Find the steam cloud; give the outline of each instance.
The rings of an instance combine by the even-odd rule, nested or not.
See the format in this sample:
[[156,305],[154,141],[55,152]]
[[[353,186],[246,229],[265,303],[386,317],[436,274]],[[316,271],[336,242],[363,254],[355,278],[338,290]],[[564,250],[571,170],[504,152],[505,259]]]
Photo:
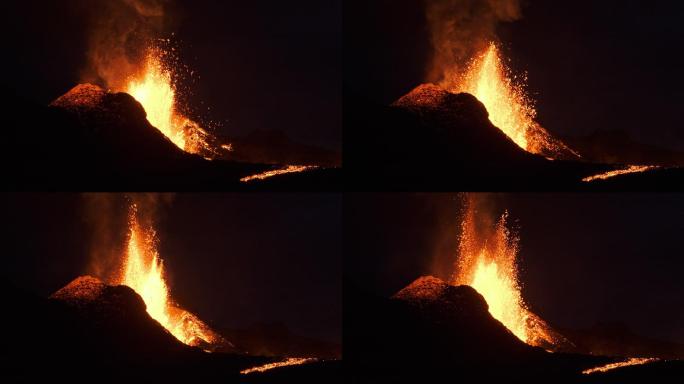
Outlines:
[[86,273],[97,277],[104,281],[114,282],[118,277],[127,243],[128,233],[129,208],[131,204],[135,204],[137,208],[137,219],[140,224],[147,227],[151,226],[163,215],[164,209],[171,204],[174,199],[175,195],[171,193],[146,193],[126,194],[88,193],[83,195],[85,210],[84,219],[91,229],[90,254],[90,261],[86,269]]
[[490,41],[496,41],[496,28],[499,22],[508,22],[518,20],[521,16],[520,0],[427,0],[426,15],[431,34],[431,40],[434,50],[434,57],[428,73],[428,81],[434,82],[447,81],[459,76],[461,69],[471,57],[483,50]]
[[172,0],[109,0],[97,2],[97,6],[88,0],[89,20],[93,20],[89,33],[90,38],[88,56],[88,65],[83,74],[83,81],[103,85],[109,88],[118,89],[122,87],[128,76],[139,71],[147,48],[152,40],[159,38],[165,30],[169,28],[169,19],[167,9]]

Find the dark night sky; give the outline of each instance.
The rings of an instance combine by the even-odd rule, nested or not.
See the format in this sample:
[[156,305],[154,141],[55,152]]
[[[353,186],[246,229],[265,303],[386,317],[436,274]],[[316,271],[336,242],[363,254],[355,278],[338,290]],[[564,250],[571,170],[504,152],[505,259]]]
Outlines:
[[[222,327],[242,327],[262,323],[284,323],[294,332],[301,335],[337,342],[341,341],[341,263],[341,199],[340,195],[292,194],[205,194],[199,195],[175,194],[169,203],[159,205],[156,226],[160,242],[159,251],[169,275],[172,295],[181,305],[213,324]],[[4,268],[1,276],[20,288],[45,296],[87,271],[95,236],[91,210],[86,209],[86,196],[74,194],[7,195],[2,200],[2,212],[7,224],[2,234]],[[125,234],[126,203],[118,197],[113,212],[102,210],[102,216],[112,213],[121,223],[120,228],[108,228],[119,236]]]
[[[341,43],[342,36],[341,0],[284,2],[263,0],[247,1],[173,0],[170,15],[183,61],[200,76],[190,88],[194,95],[191,108],[199,113],[199,120],[219,122],[221,134],[243,135],[257,129],[281,130],[297,141],[339,150],[341,146]],[[88,46],[88,21],[84,18],[83,3],[90,7],[98,7],[99,1],[65,0],[10,0],[0,5],[5,17],[0,27],[3,47],[3,74],[0,86],[5,90],[42,104],[47,104],[78,83],[85,65]]]
[[[523,2],[522,18],[516,22],[499,24],[498,35],[516,72],[528,72],[529,91],[537,101],[538,121],[550,131],[566,135],[582,136],[598,130],[625,130],[636,140],[684,151],[684,130],[679,111],[684,100],[681,47],[684,42],[684,3],[677,1],[562,1],[528,0]],[[345,2],[344,77],[344,91],[377,103],[388,104],[424,81],[432,53],[422,1],[402,2],[387,0],[366,1],[351,0]]]
[[[573,328],[589,327],[599,322],[621,322],[640,335],[684,342],[684,284],[680,281],[683,268],[681,235],[683,231],[684,199],[683,195],[576,194],[502,194],[489,197],[499,212],[508,209],[511,223],[519,229],[521,278],[524,299],[535,312],[553,324]],[[384,296],[390,296],[421,275],[432,274],[447,279],[457,254],[461,201],[456,194],[396,195],[345,195],[345,276],[363,289]]]

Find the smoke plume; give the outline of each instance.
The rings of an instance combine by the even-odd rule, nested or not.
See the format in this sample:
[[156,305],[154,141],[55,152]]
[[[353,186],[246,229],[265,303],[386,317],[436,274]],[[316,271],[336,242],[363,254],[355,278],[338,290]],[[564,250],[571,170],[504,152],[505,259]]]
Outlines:
[[140,71],[147,49],[153,41],[163,36],[164,32],[170,28],[170,24],[167,9],[172,0],[109,0],[96,2],[88,1],[88,18],[91,22],[89,36],[90,36],[87,67],[83,74],[83,81],[102,85],[112,89],[120,89],[130,75]]
[[521,11],[520,0],[426,0],[426,16],[431,35],[431,40],[434,50],[434,56],[428,72],[428,82],[449,82],[460,75],[461,70],[473,56],[485,49],[488,43],[497,40],[496,29],[498,23],[514,21],[521,17]]

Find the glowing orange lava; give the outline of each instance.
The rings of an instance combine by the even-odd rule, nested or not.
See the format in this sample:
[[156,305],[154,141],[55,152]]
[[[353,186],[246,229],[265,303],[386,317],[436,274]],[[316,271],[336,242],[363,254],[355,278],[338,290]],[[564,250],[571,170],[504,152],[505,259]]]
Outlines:
[[529,152],[553,158],[568,157],[580,157],[577,153],[558,140],[554,138],[535,121],[536,113],[533,100],[528,96],[525,90],[525,78],[520,79],[513,76],[503,61],[499,50],[494,43],[490,43],[486,50],[472,61],[461,77],[444,79],[441,86],[452,92],[463,92],[472,94],[485,106],[489,114],[490,121],[520,147]]
[[521,85],[517,84],[512,81],[506,68],[501,59],[496,45],[491,43],[484,54],[474,60],[468,69],[459,87],[459,91],[472,94],[485,105],[490,116],[490,121],[522,148],[527,150],[529,146],[528,139],[528,131],[534,123],[536,112],[532,103],[526,95]]
[[591,182],[597,180],[604,180],[613,177],[626,174],[644,172],[650,170],[660,168],[657,166],[646,166],[632,165],[624,169],[615,170],[583,178],[582,181],[587,182]]
[[638,365],[649,363],[660,360],[656,358],[630,358],[622,362],[612,363],[582,371],[582,373],[587,375],[598,372],[607,372],[607,371],[627,366]]
[[523,342],[551,350],[565,338],[555,332],[540,318],[528,309],[523,299],[519,282],[516,261],[518,249],[518,239],[511,234],[506,225],[507,213],[504,213],[492,228],[477,228],[478,213],[469,203],[461,225],[462,231],[456,270],[452,280],[453,285],[470,285],[484,297],[488,305],[490,314],[499,321]]
[[193,314],[184,310],[172,302],[165,277],[163,264],[156,249],[157,241],[153,228],[143,228],[137,218],[137,207],[132,205],[129,220],[129,237],[122,270],[117,284],[127,285],[141,296],[146,305],[148,314],[157,321],[180,341],[186,344],[194,346],[206,346],[218,342],[221,337],[212,331],[198,318]]
[[270,363],[255,367],[243,370],[240,373],[244,375],[257,372],[263,372],[269,370],[286,366],[297,365],[314,362],[318,360],[315,358],[286,358],[288,359],[278,362]]
[[148,121],[177,146],[186,152],[200,154],[207,157],[207,153],[214,153],[216,149],[209,144],[210,134],[203,129],[195,122],[179,113],[176,104],[176,89],[173,81],[171,68],[163,62],[163,52],[158,48],[148,50],[142,75],[130,79],[124,91],[132,96],[142,105],[146,112]]
[[315,166],[289,165],[283,168],[274,170],[267,171],[257,174],[241,178],[240,181],[243,182],[249,182],[255,180],[261,180],[275,176],[291,173],[296,173],[314,169],[318,168]]

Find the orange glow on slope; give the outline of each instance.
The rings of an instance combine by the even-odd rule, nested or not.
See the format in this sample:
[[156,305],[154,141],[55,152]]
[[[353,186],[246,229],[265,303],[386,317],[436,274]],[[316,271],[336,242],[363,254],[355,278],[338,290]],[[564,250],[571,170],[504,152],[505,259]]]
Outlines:
[[153,228],[143,228],[137,220],[137,207],[133,204],[129,219],[129,237],[121,275],[117,284],[127,285],[141,296],[146,305],[148,314],[157,321],[180,341],[186,344],[194,346],[202,346],[218,342],[220,337],[212,331],[200,320],[196,316],[172,303],[164,272],[163,264],[156,249],[157,241]]
[[660,168],[657,166],[646,166],[632,165],[624,169],[615,170],[583,178],[582,181],[587,182],[591,182],[597,180],[604,180],[613,177],[626,174],[644,172],[650,170]]
[[203,129],[195,122],[179,113],[176,108],[176,90],[172,77],[172,69],[161,60],[165,53],[159,48],[149,49],[141,76],[131,78],[123,91],[132,96],[142,105],[146,112],[148,121],[178,147],[187,152],[197,154],[201,153],[206,157],[207,152],[211,153],[216,151],[209,143],[210,134]]
[[444,80],[441,86],[452,92],[463,92],[471,94],[484,104],[489,114],[490,121],[510,138],[517,145],[528,152],[543,155],[547,157],[556,158],[567,156],[580,157],[577,153],[573,151],[560,141],[552,137],[535,121],[536,113],[533,100],[528,96],[525,90],[525,78],[519,79],[513,76],[505,64],[497,47],[494,43],[490,43],[485,51],[473,60],[461,76]]
[[660,360],[656,358],[631,358],[622,362],[612,363],[582,371],[582,373],[587,375],[598,372],[606,372],[610,370],[627,366],[646,364]]
[[511,234],[506,225],[507,213],[504,213],[492,228],[479,229],[477,225],[478,213],[469,203],[462,224],[461,242],[459,248],[459,257],[456,264],[456,271],[452,280],[454,285],[469,285],[479,292],[487,302],[490,314],[499,321],[522,341],[528,344],[551,349],[561,343],[563,337],[550,329],[546,323],[528,309],[522,297],[517,268],[518,239]]

